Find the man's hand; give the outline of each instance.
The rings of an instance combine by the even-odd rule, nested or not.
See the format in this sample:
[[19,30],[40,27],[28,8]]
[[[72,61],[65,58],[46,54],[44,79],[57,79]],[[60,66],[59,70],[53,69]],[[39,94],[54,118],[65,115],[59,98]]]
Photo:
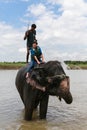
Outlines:
[[26,40],[26,37],[24,37],[24,40]]

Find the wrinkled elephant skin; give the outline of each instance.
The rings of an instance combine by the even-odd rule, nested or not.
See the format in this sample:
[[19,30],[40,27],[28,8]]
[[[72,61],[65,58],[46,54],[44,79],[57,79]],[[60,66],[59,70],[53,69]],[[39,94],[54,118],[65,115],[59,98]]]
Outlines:
[[43,65],[43,67],[35,68],[32,71],[30,75],[30,80],[29,85],[26,81],[26,77],[27,65],[26,67],[22,67],[18,72],[16,78],[16,86],[22,100],[24,104],[25,108],[25,119],[28,120],[32,120],[33,109],[37,108],[38,104],[40,104],[40,112],[39,110],[40,119],[45,119],[46,117],[48,105],[49,95],[58,96],[59,96],[59,100],[64,99],[64,101],[68,104],[72,103],[73,99],[71,94],[70,91],[70,80],[68,76],[67,77],[62,67],[60,62],[56,61],[50,61]]

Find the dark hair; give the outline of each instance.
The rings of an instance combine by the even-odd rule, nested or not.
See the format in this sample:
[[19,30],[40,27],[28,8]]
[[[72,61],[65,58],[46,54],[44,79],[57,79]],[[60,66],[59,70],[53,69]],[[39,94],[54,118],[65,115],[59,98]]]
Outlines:
[[33,45],[34,43],[38,44],[36,39],[35,41],[34,39]]
[[36,25],[34,24],[32,24],[31,27],[36,28]]
[[38,44],[37,41],[37,39],[36,39],[32,42]]

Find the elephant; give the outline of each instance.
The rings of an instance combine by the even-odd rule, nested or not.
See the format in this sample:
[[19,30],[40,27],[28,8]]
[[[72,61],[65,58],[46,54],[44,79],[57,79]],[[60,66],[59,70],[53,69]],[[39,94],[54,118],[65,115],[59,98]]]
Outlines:
[[49,96],[55,96],[59,97],[59,100],[63,99],[67,104],[71,104],[73,100],[72,93],[71,95],[70,88],[70,80],[69,76],[67,76],[60,62],[58,61],[49,61],[42,65],[41,65],[38,67],[33,68],[30,74],[29,81],[29,83],[26,82],[26,74],[28,66],[23,66],[25,67],[20,68],[17,74],[15,82],[16,86],[17,89],[22,100],[24,104],[25,110],[25,117],[24,115],[25,120],[32,120],[33,109],[34,110],[39,104],[39,115],[40,119],[46,119],[47,110],[48,106]]

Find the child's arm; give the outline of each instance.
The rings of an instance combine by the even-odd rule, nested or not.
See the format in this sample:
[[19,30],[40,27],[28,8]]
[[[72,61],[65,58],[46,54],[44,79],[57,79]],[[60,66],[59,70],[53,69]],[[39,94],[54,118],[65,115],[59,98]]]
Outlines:
[[40,61],[38,60],[36,56],[34,56],[34,58],[39,65],[40,63]]
[[43,54],[41,55],[42,61],[43,62],[45,62]]

